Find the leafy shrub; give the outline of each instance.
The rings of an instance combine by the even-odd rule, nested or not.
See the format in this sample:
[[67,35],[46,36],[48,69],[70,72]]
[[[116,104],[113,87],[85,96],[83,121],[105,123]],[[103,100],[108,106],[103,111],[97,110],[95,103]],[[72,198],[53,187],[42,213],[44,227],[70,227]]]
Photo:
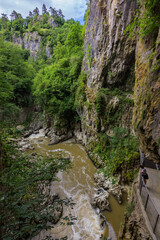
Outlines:
[[110,137],[106,134],[100,134],[99,137],[98,141],[94,143],[93,151],[94,153],[99,155],[103,162],[103,167],[99,170],[101,171],[106,175],[114,175],[119,173],[123,173],[122,179],[123,177],[123,181],[128,182],[132,181],[134,177],[134,167],[137,163],[137,159],[139,159],[139,154],[138,149],[139,145],[138,141],[136,137],[129,134],[128,130],[123,128],[115,128],[113,132],[113,135],[114,136]]
[[152,33],[153,34],[157,33],[158,30],[160,25],[160,18],[159,11],[160,9],[158,0],[146,0],[145,3],[145,9],[142,14],[141,12],[140,14],[142,5],[141,7],[141,1],[140,1],[138,9],[135,15],[133,20],[127,27],[125,32],[129,31],[129,36],[132,37],[133,33],[138,34],[140,33],[140,35],[143,39],[143,37]]
[[[0,143],[3,149],[3,153],[2,158],[5,163],[3,163],[3,168],[0,168],[0,180],[1,184],[0,201],[0,220],[1,224],[0,229],[3,235],[2,240],[13,239],[17,239],[17,240],[29,238],[29,239],[39,233],[43,229],[49,229],[48,220],[49,222],[52,217],[55,207],[53,202],[48,209],[46,199],[50,197],[44,193],[43,189],[48,187],[51,181],[56,180],[56,173],[60,170],[65,170],[70,163],[69,159],[54,159],[50,157],[45,159],[41,157],[35,158],[32,162],[29,156],[20,154],[12,145],[7,143],[7,139],[1,138]],[[64,201],[57,200],[57,202],[63,203]]]

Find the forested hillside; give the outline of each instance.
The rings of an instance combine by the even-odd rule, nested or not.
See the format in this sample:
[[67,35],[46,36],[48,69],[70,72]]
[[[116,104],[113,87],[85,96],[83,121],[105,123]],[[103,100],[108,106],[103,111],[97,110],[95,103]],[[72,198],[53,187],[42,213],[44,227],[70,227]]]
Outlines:
[[[64,162],[60,160],[50,158],[44,159],[40,157],[33,160],[18,151],[16,146],[17,138],[21,136],[27,136],[43,127],[46,136],[50,137],[50,144],[55,144],[70,138],[74,137],[78,143],[82,143],[85,147],[89,156],[100,173],[105,177],[111,177],[112,183],[125,184],[131,184],[137,176],[139,165],[139,149],[154,163],[159,163],[160,149],[160,43],[160,23],[159,4],[158,0],[122,1],[93,0],[88,4],[84,18],[85,22],[83,26],[73,19],[66,20],[61,9],[57,10],[53,7],[47,8],[44,3],[42,7],[42,14],[37,7],[25,18],[14,10],[9,17],[4,13],[0,19],[0,164],[1,176],[0,215],[1,235],[3,240],[18,239],[30,239],[43,229],[48,228],[47,221],[53,220],[54,204],[50,211],[46,210],[45,195],[37,187],[38,183],[46,184],[55,179],[56,172],[66,169],[70,161]],[[35,209],[40,214],[35,214]]]
[[[35,11],[29,13],[29,16],[24,20],[20,14],[13,11],[11,15],[11,19],[10,21],[4,13],[0,21],[1,50],[1,70],[5,76],[3,81],[10,86],[8,88],[3,86],[6,89],[5,96],[6,101],[20,107],[29,106],[29,100],[38,104],[44,109],[51,114],[54,114],[60,117],[73,119],[76,114],[75,107],[75,94],[78,83],[78,78],[80,74],[83,55],[83,50],[84,28],[79,22],[75,22],[73,19],[65,21],[61,10],[57,11],[50,6],[51,16],[48,12],[45,5],[43,5],[42,10],[43,14],[39,16],[39,11],[36,7]],[[29,49],[25,49],[26,43],[24,37],[32,33],[35,33],[38,38],[33,40],[40,41],[39,46],[34,58],[30,57]],[[19,48],[9,42],[16,43],[15,39],[21,37],[22,40],[21,45],[18,42]],[[46,45],[48,45],[52,54],[47,58]]]
[[[43,4],[41,16],[37,7],[28,17],[24,19],[21,14],[13,10],[10,21],[5,13],[0,19],[0,123],[0,166],[1,174],[0,219],[1,227],[0,234],[2,239],[24,239],[36,235],[42,228],[50,228],[46,225],[49,219],[54,223],[58,220],[53,215],[56,207],[61,207],[62,201],[56,200],[56,203],[47,208],[45,203],[46,195],[42,193],[41,189],[37,190],[37,184],[40,182],[46,186],[50,181],[55,179],[55,173],[66,168],[69,162],[53,159],[44,159],[42,158],[34,159],[34,164],[29,161],[31,157],[27,157],[19,153],[13,145],[11,139],[20,136],[21,132],[15,127],[21,122],[27,130],[34,114],[34,108],[38,108],[41,115],[45,113],[46,118],[58,118],[57,125],[65,123],[68,127],[74,128],[74,124],[77,118],[75,99],[76,91],[80,77],[83,54],[84,27],[72,19],[65,21],[62,11],[54,8],[50,7],[50,14],[47,10]],[[23,122],[20,119],[23,111],[29,111],[29,115],[25,118]],[[37,46],[36,51],[33,45],[33,55],[30,46],[33,42]],[[48,197],[48,203],[54,201]],[[48,46],[49,56],[47,56],[47,51],[46,46]]]

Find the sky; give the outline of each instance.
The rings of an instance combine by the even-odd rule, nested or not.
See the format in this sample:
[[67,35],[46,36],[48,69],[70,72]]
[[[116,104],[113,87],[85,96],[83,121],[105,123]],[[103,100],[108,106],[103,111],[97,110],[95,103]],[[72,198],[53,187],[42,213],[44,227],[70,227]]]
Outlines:
[[75,20],[79,20],[82,24],[85,11],[87,7],[86,4],[86,0],[0,0],[0,18],[2,13],[8,14],[8,18],[11,13],[14,9],[17,12],[22,14],[22,15],[24,19],[27,15],[28,16],[29,11],[33,11],[36,7],[38,7],[40,11],[40,15],[42,12],[42,5],[45,4],[48,11],[50,6],[57,9],[61,9],[66,20],[67,19],[74,18]]

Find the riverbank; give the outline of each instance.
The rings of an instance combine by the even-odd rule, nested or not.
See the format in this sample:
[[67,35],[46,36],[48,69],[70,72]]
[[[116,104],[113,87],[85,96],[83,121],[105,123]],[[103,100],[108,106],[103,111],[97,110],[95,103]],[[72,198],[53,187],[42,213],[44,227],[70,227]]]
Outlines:
[[[93,164],[84,151],[82,146],[75,144],[75,139],[73,142],[73,139],[65,142],[54,145],[49,145],[50,141],[45,135],[44,131],[40,129],[39,133],[34,134],[30,135],[26,140],[22,139],[23,147],[21,143],[22,151],[26,150],[25,145],[29,147],[27,151],[31,152],[35,151],[45,156],[47,150],[48,154],[54,154],[61,150],[66,156],[66,153],[70,155],[69,152],[74,152],[74,158],[72,153],[71,159],[77,161],[78,169],[81,173],[73,173],[75,170],[72,165],[72,172],[73,176],[71,176],[72,181],[67,177],[65,188],[68,188],[68,185],[73,185],[73,179],[75,179],[75,194],[77,194],[79,183],[77,179],[81,178],[80,181],[84,182],[82,178],[87,178],[86,180],[86,184],[80,184],[85,190],[88,185],[88,181],[92,183],[90,188],[86,190],[88,195],[88,190],[90,192],[88,201],[87,205],[87,209],[91,209],[90,215],[89,213],[83,224],[89,224],[89,219],[87,220],[89,215],[96,217],[97,221],[95,229],[99,228],[100,234],[99,236],[104,233],[106,237],[110,236],[114,239],[118,239],[118,231],[120,227],[120,222],[123,221],[124,212],[125,208],[124,204],[120,205],[118,204],[122,202],[122,195],[123,189],[117,184],[113,184],[111,179],[105,177],[101,175],[96,174],[96,170]],[[120,215],[119,224],[119,228],[117,223],[116,226],[116,232],[115,234],[113,223],[109,223],[107,217],[104,223],[104,215],[103,213],[106,208],[108,202],[111,211],[111,220]],[[76,156],[76,152],[77,147],[81,149],[77,152],[82,151],[85,157]],[[83,209],[82,204],[79,217],[81,218],[88,210]],[[60,193],[60,197],[64,197],[64,193],[61,193],[61,185],[57,190],[58,195]],[[101,208],[104,197],[107,201],[103,204],[103,208]],[[88,162],[90,167],[84,166],[86,164],[86,160]],[[73,193],[68,195],[66,197],[73,197]],[[91,229],[91,225],[92,220],[87,228]],[[84,195],[83,196],[80,201],[80,205],[83,201]],[[55,186],[54,188],[54,193],[52,189],[52,194],[55,194]],[[34,239],[42,239],[40,236]],[[55,225],[56,229],[58,229],[58,225]],[[60,173],[60,179],[63,178]],[[79,206],[79,198],[77,203]],[[88,236],[87,238],[82,238],[88,240]],[[98,235],[96,239],[99,239]],[[91,171],[88,169],[93,169]],[[78,165],[81,163],[82,165]],[[92,175],[90,175],[92,171]],[[112,194],[114,197],[113,199]],[[29,144],[30,142],[30,148]]]

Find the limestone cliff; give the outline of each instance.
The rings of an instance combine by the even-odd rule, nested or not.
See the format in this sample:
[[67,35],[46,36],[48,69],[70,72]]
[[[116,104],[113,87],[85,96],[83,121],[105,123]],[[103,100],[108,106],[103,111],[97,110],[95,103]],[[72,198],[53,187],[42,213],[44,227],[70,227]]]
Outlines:
[[[83,71],[87,73],[87,77],[85,89],[86,100],[78,110],[78,113],[81,119],[81,128],[75,130],[76,137],[83,142],[88,147],[91,141],[96,141],[98,133],[105,132],[107,135],[112,136],[112,130],[116,125],[129,128],[135,132],[139,139],[142,152],[152,161],[160,163],[160,29],[157,28],[157,31],[142,38],[138,35],[131,38],[124,34],[124,30],[135,13],[137,1],[133,0],[129,1],[125,0],[91,0],[89,12],[90,11],[86,29],[85,42],[84,46],[85,50],[85,54],[82,67]],[[142,220],[133,213],[131,218],[127,218],[128,224],[128,229],[124,231],[124,235],[121,239],[130,239],[134,233],[133,239],[151,239],[145,228],[138,227],[138,222]],[[141,1],[141,13],[144,11],[145,1]],[[133,98],[132,93],[132,89],[134,92],[134,108],[131,103]],[[129,237],[125,236],[126,231]],[[134,80],[134,71],[135,73],[135,83]]]
[[[123,0],[120,1],[116,0],[92,0],[90,3],[90,12],[87,24],[84,45],[85,52],[82,69],[87,73],[86,94],[87,100],[78,111],[82,122],[82,132],[76,131],[76,134],[79,140],[86,144],[92,139],[96,138],[97,132],[105,132],[110,135],[115,125],[126,127],[132,129],[131,125],[133,105],[132,89],[134,85],[134,71],[136,38],[129,39],[127,35],[123,33],[125,28],[128,25],[136,10],[136,0],[127,1]],[[100,115],[96,110],[96,104],[98,95],[104,99],[104,107]],[[103,91],[100,94],[99,91]],[[103,87],[104,91],[101,90]]]
[[[23,34],[23,36],[20,35],[15,33],[12,38],[12,42],[15,44],[19,45],[19,46],[24,48],[30,50],[30,55],[31,59],[35,58],[36,57],[39,50],[40,50],[40,46],[42,41],[42,36],[39,35],[37,31],[33,31],[35,32],[27,32]],[[46,54],[49,57],[51,57],[51,50],[48,45],[45,46]]]
[[155,162],[160,162],[160,29],[158,29],[156,37],[151,35],[142,40],[143,39],[138,39],[137,43],[136,52],[136,80],[134,90],[134,95],[135,103],[133,119],[134,126],[139,138],[140,142],[141,150],[143,151],[147,158]]

